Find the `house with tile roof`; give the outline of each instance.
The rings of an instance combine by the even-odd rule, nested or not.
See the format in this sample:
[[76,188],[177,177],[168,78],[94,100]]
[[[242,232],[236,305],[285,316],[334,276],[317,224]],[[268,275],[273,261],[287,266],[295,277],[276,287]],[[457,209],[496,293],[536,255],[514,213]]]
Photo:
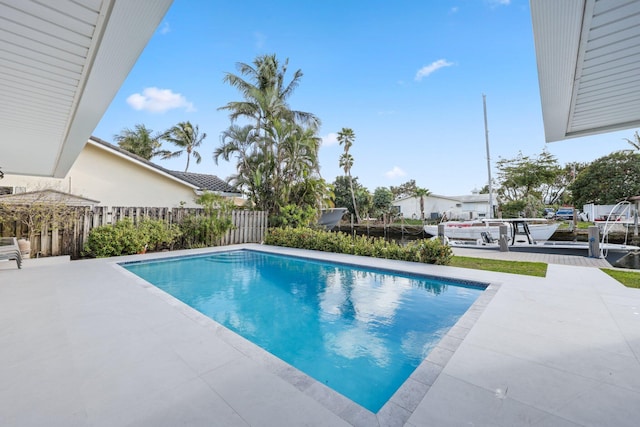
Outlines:
[[214,175],[169,170],[98,138],[92,136],[85,145],[72,167],[64,178],[41,177],[6,174],[0,182],[0,195],[50,190],[66,193],[79,197],[99,201],[100,206],[175,207],[198,207],[194,199],[203,192],[210,191],[232,199],[239,205],[242,201],[240,191],[231,186],[221,179]]

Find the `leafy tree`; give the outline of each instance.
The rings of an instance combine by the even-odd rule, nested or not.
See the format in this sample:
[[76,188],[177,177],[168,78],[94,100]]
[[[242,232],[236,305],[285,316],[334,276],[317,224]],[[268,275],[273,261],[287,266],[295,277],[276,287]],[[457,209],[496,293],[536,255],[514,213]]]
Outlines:
[[391,212],[393,199],[393,195],[390,189],[386,187],[378,187],[374,190],[373,199],[373,210],[374,216],[379,217],[383,215]]
[[195,127],[188,121],[186,122],[181,122],[166,131],[160,138],[178,147],[179,150],[172,152],[168,152],[163,155],[163,159],[179,157],[186,152],[187,156],[187,160],[185,170],[187,173],[191,157],[193,157],[198,165],[201,161],[201,155],[196,149],[200,146],[206,137],[206,133],[199,134],[199,129],[197,125]]
[[301,207],[309,206],[314,208],[331,207],[335,206],[334,202],[335,196],[332,185],[326,182],[323,178],[317,177],[311,177],[307,179],[296,183],[292,187],[289,199],[292,203]]
[[339,166],[343,168],[345,174],[349,179],[350,187],[352,198],[352,204],[354,207],[356,217],[358,224],[360,221],[360,217],[357,208],[356,197],[354,189],[353,182],[351,175],[351,170],[354,161],[353,157],[349,152],[350,149],[355,139],[355,134],[353,130],[349,128],[343,128],[338,133],[337,139],[340,145],[343,145],[344,151],[339,160]]
[[359,212],[360,217],[366,216],[370,217],[373,209],[373,199],[372,195],[368,190],[368,189],[362,186],[356,189],[356,193],[355,196]]
[[[283,207],[295,202],[292,198],[296,195],[306,194],[303,189],[305,180],[314,182],[305,189],[322,191],[311,199],[322,200],[326,186],[318,185],[316,181],[320,180],[318,156],[320,138],[316,135],[320,121],[313,114],[290,109],[287,101],[301,80],[302,72],[297,69],[289,83],[285,83],[288,60],[281,64],[273,54],[256,57],[253,64],[237,63],[241,75],[226,74],[224,81],[239,90],[244,99],[228,103],[219,109],[229,111],[232,124],[222,135],[221,144],[213,153],[214,161],[236,159],[237,173],[230,177],[230,182],[245,191],[250,201],[258,208],[277,216]],[[247,119],[250,123],[242,127],[234,123],[240,118]]]
[[502,212],[505,217],[520,217],[521,215],[527,218],[538,217],[543,209],[544,205],[540,198],[536,195],[529,194],[520,199],[506,202],[501,205]]
[[542,195],[542,199],[545,203],[550,205],[555,204],[563,204],[571,202],[571,195],[569,189],[569,187],[576,177],[578,173],[584,169],[587,165],[586,163],[571,162],[566,164],[560,171],[555,180],[552,184],[543,184],[541,187]]
[[161,150],[161,134],[154,134],[152,130],[146,128],[144,124],[136,124],[134,130],[127,128],[123,129],[120,134],[114,135],[114,139],[121,148],[146,160],[150,160],[154,157],[159,156],[164,156],[170,151]]
[[[545,197],[555,194],[556,196],[564,192],[564,188],[556,188],[558,176],[562,174],[562,170],[554,156],[544,150],[536,159],[525,156],[520,152],[515,159],[500,159],[497,163],[499,188],[497,193],[501,202],[503,213],[514,211],[514,206],[521,204],[525,200],[525,204],[519,212],[524,211],[537,217],[537,206],[546,202]],[[511,202],[519,202],[514,204]]]
[[353,177],[351,181],[347,176],[338,176],[333,184],[335,196],[335,205],[339,207],[346,207],[350,213],[355,215],[355,211],[351,189],[351,182],[353,185],[355,196],[356,206],[358,206],[359,212],[357,217],[368,214],[370,209],[373,205],[373,199],[368,190],[359,183],[357,177]]
[[391,185],[390,189],[392,193],[395,201],[402,198],[414,196],[417,188],[416,182],[413,179],[396,187]]
[[614,204],[628,197],[640,194],[640,152],[618,151],[595,160],[580,172],[570,187],[574,204],[579,207],[589,203],[602,204]]

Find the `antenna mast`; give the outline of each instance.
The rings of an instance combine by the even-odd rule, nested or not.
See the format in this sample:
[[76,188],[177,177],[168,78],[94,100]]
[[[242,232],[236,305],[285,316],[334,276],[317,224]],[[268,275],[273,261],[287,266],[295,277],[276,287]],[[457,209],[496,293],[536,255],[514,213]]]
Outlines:
[[484,118],[485,134],[486,145],[487,163],[488,178],[489,200],[489,219],[493,218],[493,192],[492,188],[491,167],[490,157],[489,142],[489,132],[487,122],[486,96],[486,95],[482,93],[483,101]]

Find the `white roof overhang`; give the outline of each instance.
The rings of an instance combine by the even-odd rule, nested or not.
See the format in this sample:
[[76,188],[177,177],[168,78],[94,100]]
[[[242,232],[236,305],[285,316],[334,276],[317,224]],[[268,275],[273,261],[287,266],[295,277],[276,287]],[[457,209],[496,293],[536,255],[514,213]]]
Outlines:
[[531,11],[546,141],[550,142],[570,138],[620,130],[640,126],[640,24],[640,0],[530,0]]
[[172,0],[63,0],[52,2],[29,0],[0,0],[0,167],[4,173],[43,176],[64,177],[72,165],[171,4]]

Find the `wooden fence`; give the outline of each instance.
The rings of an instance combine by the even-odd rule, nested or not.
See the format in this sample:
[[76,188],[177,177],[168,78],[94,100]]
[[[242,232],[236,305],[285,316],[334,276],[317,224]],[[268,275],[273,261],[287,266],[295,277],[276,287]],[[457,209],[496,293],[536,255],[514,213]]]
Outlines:
[[[202,215],[204,211],[198,208],[115,207],[99,206],[94,208],[84,207],[74,207],[73,221],[63,228],[53,228],[50,224],[43,226],[41,232],[35,234],[30,242],[31,257],[39,257],[63,255],[69,255],[74,259],[81,257],[84,245],[92,228],[112,224],[124,218],[130,218],[136,223],[144,218],[159,219],[171,224],[180,224],[184,217],[191,215]],[[232,219],[233,227],[222,238],[220,244],[225,245],[262,242],[267,228],[267,212],[240,210],[232,212]],[[19,238],[29,238],[29,229],[23,222],[15,221],[7,222],[0,221],[0,236],[15,236]]]

